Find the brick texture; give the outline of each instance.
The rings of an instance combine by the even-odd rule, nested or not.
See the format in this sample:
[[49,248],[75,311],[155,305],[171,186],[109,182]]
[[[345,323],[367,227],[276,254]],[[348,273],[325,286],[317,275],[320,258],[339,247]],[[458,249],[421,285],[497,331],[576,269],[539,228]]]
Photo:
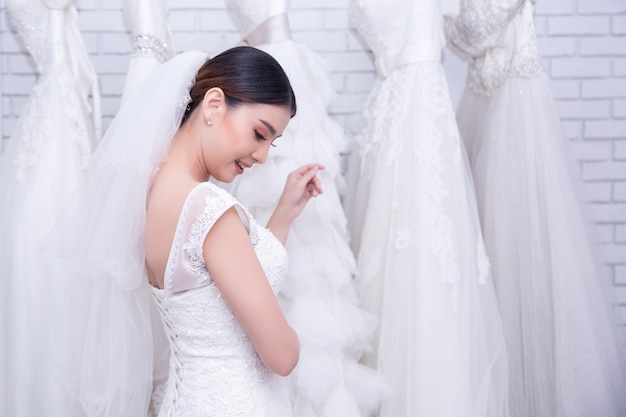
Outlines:
[[[579,174],[586,200],[590,203],[597,234],[601,239],[606,269],[611,272],[622,311],[626,311],[626,82],[626,0],[539,0],[535,17],[540,51],[551,78],[567,142],[574,144],[572,154],[579,165]],[[345,129],[346,135],[351,138],[363,127],[361,112],[374,79],[374,69],[369,51],[350,28],[347,12],[348,0],[290,0],[290,19],[294,39],[309,46],[328,61],[331,79],[337,94],[330,106],[330,113]],[[121,0],[77,0],[79,22],[87,48],[100,78],[104,124],[105,128],[118,109],[131,47],[121,12]],[[203,49],[212,54],[237,43],[239,36],[229,19],[222,1],[214,0],[170,0],[170,22],[174,37],[174,44],[178,52],[194,48]],[[23,105],[35,81],[32,62],[8,22],[4,1],[0,0],[0,86],[2,94],[0,128],[2,143],[8,141]],[[465,65],[446,52],[444,62],[453,100],[456,104],[464,87]]]

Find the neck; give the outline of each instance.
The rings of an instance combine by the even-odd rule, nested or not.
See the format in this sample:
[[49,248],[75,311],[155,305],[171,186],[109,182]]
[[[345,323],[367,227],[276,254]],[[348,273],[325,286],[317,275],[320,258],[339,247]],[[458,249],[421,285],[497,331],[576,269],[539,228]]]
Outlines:
[[194,138],[202,137],[199,134],[194,132],[194,127],[193,118],[190,118],[178,131],[175,136],[171,147],[168,153],[167,158],[164,164],[164,168],[171,169],[187,176],[197,182],[205,182],[211,177],[205,165],[202,155],[202,149],[200,141]]

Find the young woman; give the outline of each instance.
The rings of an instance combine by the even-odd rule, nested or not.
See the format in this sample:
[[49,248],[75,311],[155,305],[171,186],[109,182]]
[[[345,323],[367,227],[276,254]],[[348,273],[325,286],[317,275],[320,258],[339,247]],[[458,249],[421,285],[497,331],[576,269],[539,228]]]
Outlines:
[[[61,224],[67,230],[58,251],[82,262],[81,275],[91,276],[87,290],[89,297],[80,297],[91,310],[83,329],[85,340],[80,340],[82,362],[72,378],[81,410],[90,415],[146,415],[151,396],[158,398],[156,410],[159,416],[291,416],[291,409],[283,375],[288,375],[298,361],[299,345],[297,336],[285,320],[275,297],[286,272],[286,253],[283,247],[291,224],[311,198],[323,192],[316,174],[323,167],[318,164],[307,164],[289,174],[285,188],[267,228],[260,226],[233,196],[207,180],[229,182],[255,164],[265,162],[273,141],[280,136],[297,109],[294,94],[282,67],[269,55],[252,47],[238,47],[226,51],[207,61],[204,53],[186,52],[160,66],[121,108],[95,154],[87,182]],[[153,303],[155,299],[170,344],[169,377],[158,396],[152,395],[152,352],[160,347],[154,345]]]

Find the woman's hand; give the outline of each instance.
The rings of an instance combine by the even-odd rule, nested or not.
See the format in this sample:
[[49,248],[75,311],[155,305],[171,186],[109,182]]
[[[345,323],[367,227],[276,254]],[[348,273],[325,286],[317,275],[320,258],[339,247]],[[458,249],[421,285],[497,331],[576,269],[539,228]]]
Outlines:
[[312,163],[303,166],[290,173],[287,178],[283,192],[279,200],[276,210],[283,209],[285,213],[294,219],[300,214],[311,197],[315,197],[323,193],[320,180],[316,175],[324,167],[320,164]]
[[319,179],[316,175],[321,170],[325,168],[322,164],[312,163],[303,166],[293,171],[288,175],[284,189],[277,206],[272,216],[268,222],[267,226],[284,245],[291,224],[296,217],[300,215],[310,198],[315,197],[323,193],[323,190]]

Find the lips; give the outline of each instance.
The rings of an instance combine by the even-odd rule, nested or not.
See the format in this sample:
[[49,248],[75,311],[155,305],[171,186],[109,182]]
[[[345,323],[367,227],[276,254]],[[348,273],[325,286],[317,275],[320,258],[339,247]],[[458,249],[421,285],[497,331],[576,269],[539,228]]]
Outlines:
[[242,174],[243,173],[245,168],[250,168],[251,166],[251,165],[246,163],[246,162],[240,160],[236,160],[235,162],[236,168],[238,174]]

